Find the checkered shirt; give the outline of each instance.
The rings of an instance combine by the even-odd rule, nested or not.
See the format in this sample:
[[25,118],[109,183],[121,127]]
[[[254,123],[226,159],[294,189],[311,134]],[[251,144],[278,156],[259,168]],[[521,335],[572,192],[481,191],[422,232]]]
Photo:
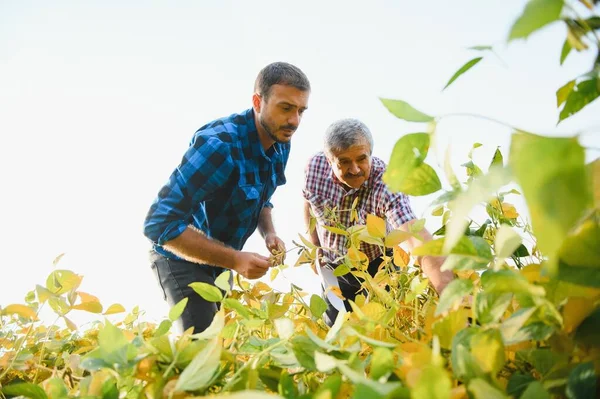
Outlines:
[[189,147],[180,163],[161,190],[151,206],[144,223],[144,235],[153,242],[156,251],[170,258],[178,258],[162,247],[164,243],[177,237],[191,224],[209,237],[218,240],[235,249],[241,249],[248,238],[257,227],[259,215],[263,207],[273,207],[269,201],[277,186],[285,184],[286,180],[284,173],[290,150],[290,144],[276,143],[265,152],[259,140],[253,110],[249,109],[239,114],[235,114],[213,121],[202,127],[194,134]]
[[[340,224],[347,228],[355,224],[366,225],[366,214],[373,214],[386,220],[388,232],[415,218],[414,214],[411,208],[408,196],[402,193],[392,193],[386,186],[382,179],[386,166],[382,160],[376,157],[372,157],[372,164],[369,179],[359,188],[346,191],[343,184],[336,177],[323,152],[319,152],[311,158],[305,170],[305,179],[303,193],[317,219],[317,231],[325,259],[328,263],[332,263],[341,255],[345,254],[347,249],[347,238],[331,232],[322,227],[326,225],[333,225],[328,219],[328,214],[334,207],[338,210],[334,214]],[[371,261],[382,255],[381,249],[377,245],[367,244],[363,242],[360,248]],[[358,214],[358,221],[350,222],[351,212],[338,211],[351,208],[355,198],[358,198],[356,209]]]

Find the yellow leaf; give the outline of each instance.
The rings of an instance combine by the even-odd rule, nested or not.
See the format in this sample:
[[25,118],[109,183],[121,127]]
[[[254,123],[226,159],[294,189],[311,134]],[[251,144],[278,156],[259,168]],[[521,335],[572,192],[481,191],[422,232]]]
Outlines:
[[90,294],[83,292],[79,291],[77,293],[81,299],[81,302],[100,302],[99,298]]
[[540,275],[542,269],[540,264],[531,264],[521,268],[520,273],[531,283],[544,283],[549,281],[549,277]]
[[347,255],[349,260],[353,262],[360,262],[360,263],[364,262],[368,262],[368,257],[362,252],[355,247],[353,246],[348,249]]
[[112,314],[121,313],[126,311],[124,307],[122,305],[118,304],[114,304],[110,306],[109,307],[103,314],[105,315],[109,315]]
[[409,254],[400,247],[399,246],[395,246],[393,250],[393,261],[395,265],[403,269],[408,265],[410,261],[410,257]]
[[19,304],[12,304],[7,306],[2,309],[2,315],[7,315],[16,314],[24,318],[27,318],[33,320],[37,320],[38,318],[35,310],[25,305]]
[[101,304],[98,302],[89,301],[91,302],[84,302],[80,304],[73,306],[72,309],[74,309],[86,311],[92,313],[102,313],[103,308]]
[[323,226],[325,229],[335,234],[338,234],[344,236],[348,236],[349,234],[348,232],[339,228],[332,226]]
[[64,316],[63,317],[63,318],[67,326],[71,331],[75,331],[78,329],[76,325],[71,320]]
[[516,219],[519,215],[514,205],[507,203],[502,203],[502,209],[503,215],[507,218],[512,219]]
[[339,287],[331,286],[330,286],[324,291],[329,291],[331,292],[339,298],[343,300],[345,300],[345,297],[343,296],[341,291]]
[[392,231],[386,236],[385,241],[385,246],[388,247],[393,247],[405,241],[409,238],[413,236],[413,235],[407,232],[400,230],[397,229]]
[[372,214],[368,214],[366,220],[367,230],[370,235],[374,237],[380,238],[384,238],[386,235],[386,224],[385,220],[379,217]]
[[386,309],[380,304],[376,302],[369,302],[360,308],[364,315],[370,319],[374,321],[378,321],[382,319],[386,313]]
[[587,298],[577,297],[570,297],[562,309],[562,313],[565,332],[570,333],[581,324],[581,323],[595,308],[593,300]]
[[274,281],[277,276],[279,272],[279,269],[277,268],[273,268],[270,273],[270,280],[273,281]]

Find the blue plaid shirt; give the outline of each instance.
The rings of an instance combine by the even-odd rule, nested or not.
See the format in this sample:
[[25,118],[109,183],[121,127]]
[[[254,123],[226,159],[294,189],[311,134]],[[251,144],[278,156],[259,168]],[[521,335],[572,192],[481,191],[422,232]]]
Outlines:
[[264,206],[272,207],[270,199],[277,186],[285,184],[284,170],[289,156],[290,144],[276,143],[265,152],[259,140],[253,109],[241,113],[218,119],[200,128],[195,134],[180,164],[174,171],[154,201],[147,215],[144,225],[144,235],[153,242],[156,251],[170,258],[178,258],[162,247],[164,243],[177,237],[191,224],[209,237],[224,243],[239,251],[257,226],[260,212]]

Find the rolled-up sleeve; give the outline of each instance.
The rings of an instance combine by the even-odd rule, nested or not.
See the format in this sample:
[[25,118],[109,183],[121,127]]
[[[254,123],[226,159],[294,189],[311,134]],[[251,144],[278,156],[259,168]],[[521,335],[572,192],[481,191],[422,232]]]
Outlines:
[[179,236],[192,222],[192,214],[203,208],[203,202],[210,199],[217,189],[225,184],[232,172],[234,165],[231,157],[229,145],[214,136],[207,137],[201,134],[197,134],[184,156],[180,164],[171,175],[167,183],[163,186],[148,212],[144,224],[144,235],[156,244],[161,245]]
[[409,197],[402,193],[392,193],[388,191],[385,196],[385,215],[388,222],[389,222],[393,229],[398,229],[402,225],[416,218],[416,217],[411,207]]

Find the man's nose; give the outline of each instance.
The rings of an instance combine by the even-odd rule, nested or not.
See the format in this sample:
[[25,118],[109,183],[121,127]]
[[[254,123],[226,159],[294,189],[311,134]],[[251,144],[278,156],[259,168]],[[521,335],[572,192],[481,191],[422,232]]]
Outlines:
[[360,169],[357,163],[353,162],[352,162],[349,169],[349,172],[355,175],[359,173],[360,171]]
[[288,119],[287,121],[289,125],[298,126],[300,122],[301,116],[299,112],[294,112]]

